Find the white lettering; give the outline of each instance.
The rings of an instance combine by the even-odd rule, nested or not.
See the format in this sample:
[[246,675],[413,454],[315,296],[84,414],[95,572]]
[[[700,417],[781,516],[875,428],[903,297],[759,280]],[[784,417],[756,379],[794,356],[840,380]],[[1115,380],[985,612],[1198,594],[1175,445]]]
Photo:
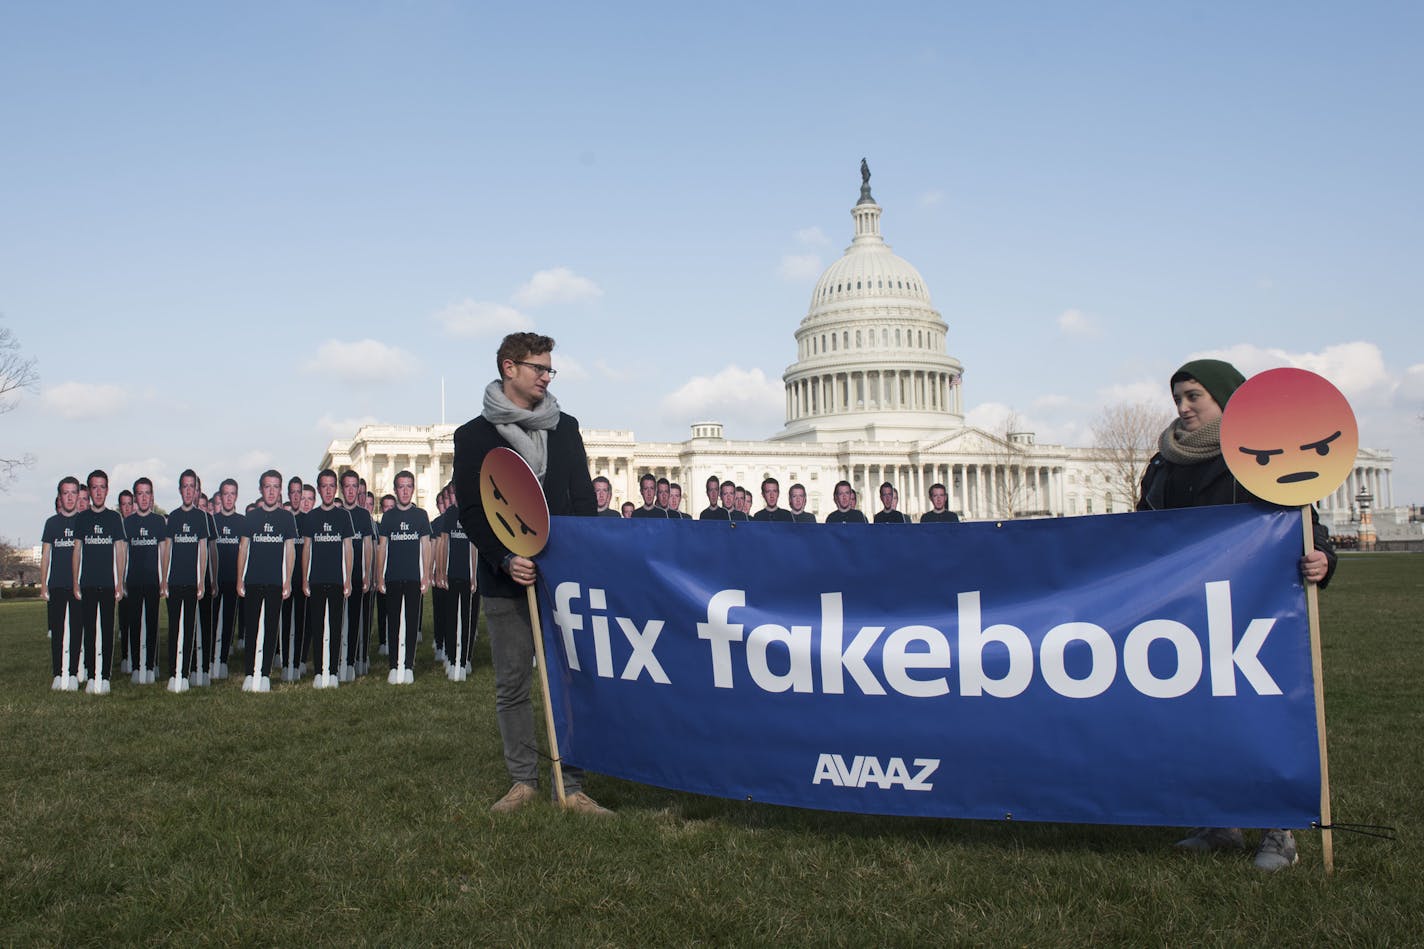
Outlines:
[[[887,683],[901,694],[913,697],[933,697],[949,693],[949,685],[945,676],[921,680],[909,675],[909,669],[949,669],[951,664],[949,643],[943,633],[933,627],[918,625],[911,625],[895,630],[884,643],[882,659]],[[913,642],[922,642],[928,646],[928,650],[911,652],[906,647]]]
[[[591,618],[594,636],[596,674],[601,677],[613,678],[611,646],[607,615],[596,615]],[[589,600],[591,609],[606,610],[606,598],[603,590],[595,588],[590,590]]]
[[[1011,698],[1024,692],[1031,682],[1033,669],[1033,649],[1025,632],[1011,625],[996,624],[981,630],[980,592],[972,591],[958,595],[959,625],[960,695],[979,696],[984,693],[1001,698]],[[1003,647],[990,650],[991,666],[998,667],[1000,656],[1007,657],[1007,670],[998,679],[985,676],[983,659],[984,648],[989,642]]]
[[662,620],[648,620],[641,632],[632,620],[622,617],[617,617],[618,624],[628,641],[633,651],[621,677],[625,680],[636,680],[642,671],[646,670],[653,680],[661,684],[671,684],[660,664],[653,654],[653,648],[664,624]]
[[[1123,649],[1123,667],[1129,682],[1144,695],[1155,698],[1177,698],[1192,690],[1201,679],[1203,661],[1200,643],[1190,629],[1181,623],[1164,619],[1155,619],[1141,623],[1128,634]],[[1164,679],[1158,678],[1152,673],[1148,661],[1148,653],[1151,643],[1158,640],[1169,642],[1176,652],[1176,672]]]
[[1281,690],[1260,662],[1258,654],[1275,621],[1274,619],[1254,619],[1249,623],[1240,643],[1233,648],[1233,625],[1229,580],[1205,583],[1207,604],[1208,638],[1211,661],[1212,694],[1216,696],[1236,696],[1235,668],[1240,668],[1248,683],[1261,695],[1282,695]]
[[[813,691],[811,655],[811,626],[795,626],[790,629],[774,624],[764,624],[753,629],[746,642],[748,668],[754,682],[765,691],[776,693],[791,689],[799,693],[809,693]],[[789,660],[788,670],[784,674],[772,672],[768,658],[768,651],[773,642],[785,645]]]
[[731,609],[745,607],[745,592],[740,590],[724,590],[714,594],[708,604],[706,623],[697,623],[698,638],[711,642],[714,686],[718,688],[733,688],[733,682],[730,643],[743,641],[743,625],[728,622]]
[[555,607],[553,614],[554,621],[561,631],[570,669],[581,672],[579,660],[573,634],[582,628],[582,615],[571,611],[571,602],[581,596],[579,584],[571,581],[564,581],[557,586],[554,593]]
[[913,763],[920,769],[914,776],[907,788],[911,790],[931,790],[933,785],[928,782],[928,778],[933,775],[940,765],[940,759],[916,758]]
[[[754,687],[768,693],[845,694],[847,676],[862,694],[933,698],[954,694],[953,665],[958,664],[957,694],[966,697],[1012,698],[1025,692],[1035,681],[1035,663],[1043,686],[1066,699],[1090,699],[1104,694],[1118,682],[1120,668],[1124,685],[1149,698],[1177,699],[1197,689],[1209,664],[1212,696],[1236,695],[1236,670],[1259,696],[1283,694],[1261,661],[1260,652],[1276,619],[1251,618],[1237,643],[1234,636],[1229,581],[1205,584],[1208,629],[1205,638],[1179,620],[1145,618],[1117,638],[1101,625],[1084,621],[1063,622],[1032,640],[1022,628],[1005,623],[984,624],[980,590],[958,593],[957,654],[945,632],[936,626],[911,624],[887,632],[881,625],[862,626],[847,637],[842,592],[820,593],[820,626],[767,622],[751,627],[731,619],[733,610],[748,609],[746,590],[718,590],[707,602],[705,621],[696,623],[697,637],[708,643],[713,685],[722,690],[736,688],[739,668]],[[571,671],[581,671],[588,654],[579,655],[580,634],[590,631],[597,677],[637,681],[645,675],[656,684],[672,684],[655,650],[666,623],[664,619],[609,616],[605,590],[586,590],[588,610],[580,612],[576,603],[586,594],[577,582],[560,582],[554,591],[553,620],[559,627]],[[616,625],[631,650],[626,663],[615,657],[611,631]],[[1161,660],[1155,673],[1148,658],[1155,648]],[[856,779],[869,764],[852,764]]]
[[838,592],[821,594],[822,617],[820,651],[821,658],[822,690],[828,694],[840,694],[844,692],[842,672],[847,670],[864,695],[885,695],[885,690],[864,660],[884,627],[864,627],[852,641],[849,650],[842,650],[843,628],[842,595]]
[[903,757],[891,757],[884,764],[875,756],[854,756],[848,765],[843,755],[822,753],[818,757],[813,773],[812,785],[826,783],[838,787],[862,789],[872,785],[885,790],[897,787],[912,791],[931,791],[934,785],[928,780],[940,766],[940,758],[915,758],[912,763],[918,770],[912,775]]
[[[1067,698],[1090,698],[1099,695],[1110,686],[1116,674],[1116,650],[1109,635],[1100,627],[1090,623],[1072,622],[1055,626],[1046,633],[1041,646],[1040,663],[1043,676],[1050,688]],[[1066,654],[1070,642],[1082,641],[1089,647],[1090,667],[1088,674],[1081,679],[1073,679],[1066,670]],[[1074,654],[1081,653],[1081,649],[1075,649]]]

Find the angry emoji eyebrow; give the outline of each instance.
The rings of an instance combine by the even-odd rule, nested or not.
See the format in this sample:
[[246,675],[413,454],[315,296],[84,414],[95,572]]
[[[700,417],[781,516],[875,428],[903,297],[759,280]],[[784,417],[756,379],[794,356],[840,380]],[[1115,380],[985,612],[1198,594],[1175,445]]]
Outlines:
[[1284,449],[1253,449],[1242,446],[1239,449],[1241,453],[1254,456],[1258,464],[1262,466],[1269,464],[1270,458],[1275,455],[1280,455],[1284,453]]
[[1300,450],[1304,451],[1311,450],[1316,451],[1319,455],[1324,456],[1329,453],[1329,447],[1330,443],[1341,437],[1342,432],[1338,430],[1327,437],[1314,442],[1308,443],[1300,446]]

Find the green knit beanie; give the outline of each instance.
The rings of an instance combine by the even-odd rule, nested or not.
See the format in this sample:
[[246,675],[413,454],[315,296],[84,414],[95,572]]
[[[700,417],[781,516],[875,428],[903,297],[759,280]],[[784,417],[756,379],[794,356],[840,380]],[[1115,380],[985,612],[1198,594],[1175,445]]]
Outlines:
[[1179,382],[1189,379],[1194,379],[1204,387],[1220,408],[1224,410],[1230,397],[1246,379],[1231,363],[1214,359],[1200,359],[1191,361],[1182,366],[1171,378],[1169,385],[1173,387]]

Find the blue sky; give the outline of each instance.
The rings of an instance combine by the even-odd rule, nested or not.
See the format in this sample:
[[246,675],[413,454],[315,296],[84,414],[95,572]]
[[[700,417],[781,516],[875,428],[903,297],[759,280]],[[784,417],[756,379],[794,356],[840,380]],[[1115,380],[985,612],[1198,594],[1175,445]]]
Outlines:
[[282,4],[7,4],[0,8],[0,316],[38,363],[41,385],[0,418],[0,456],[30,452],[38,459],[0,495],[0,537],[35,543],[59,476],[105,466],[119,480],[153,476],[161,504],[174,503],[177,471],[192,465],[211,483],[233,474],[247,494],[262,467],[312,477],[326,443],[366,419],[412,424],[439,421],[441,377],[451,423],[476,414],[498,336],[525,325],[558,338],[556,395],[587,427],[633,429],[642,439],[684,439],[694,419],[721,418],[730,438],[764,438],[782,423],[781,381],[815,278],[849,243],[860,157],[868,157],[887,241],[921,271],[962,363],[971,420],[987,425],[1012,408],[1047,442],[1089,444],[1089,424],[1109,401],[1167,399],[1166,378],[1189,355],[1222,351],[1249,372],[1289,363],[1323,372],[1345,391],[1360,417],[1363,443],[1396,453],[1396,501],[1424,501],[1424,353],[1415,330],[1424,298],[1422,7],[1413,3],[719,4],[508,5],[350,2]]

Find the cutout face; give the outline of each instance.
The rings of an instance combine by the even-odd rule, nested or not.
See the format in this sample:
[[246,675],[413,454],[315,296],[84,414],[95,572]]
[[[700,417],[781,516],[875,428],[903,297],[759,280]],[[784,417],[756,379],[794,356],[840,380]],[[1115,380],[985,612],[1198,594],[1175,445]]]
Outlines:
[[1330,494],[1346,479],[1354,463],[1358,448],[1358,424],[1346,399],[1335,386],[1317,374],[1293,367],[1265,371],[1244,382],[1232,395],[1221,420],[1221,443],[1223,456],[1237,481],[1258,497],[1274,503],[1293,506],[1310,504]]
[[480,491],[486,518],[491,528],[509,550],[517,556],[531,558],[541,552],[547,542],[549,519],[547,502],[536,476],[521,456],[511,449],[501,447],[490,450],[482,464],[480,474]]

